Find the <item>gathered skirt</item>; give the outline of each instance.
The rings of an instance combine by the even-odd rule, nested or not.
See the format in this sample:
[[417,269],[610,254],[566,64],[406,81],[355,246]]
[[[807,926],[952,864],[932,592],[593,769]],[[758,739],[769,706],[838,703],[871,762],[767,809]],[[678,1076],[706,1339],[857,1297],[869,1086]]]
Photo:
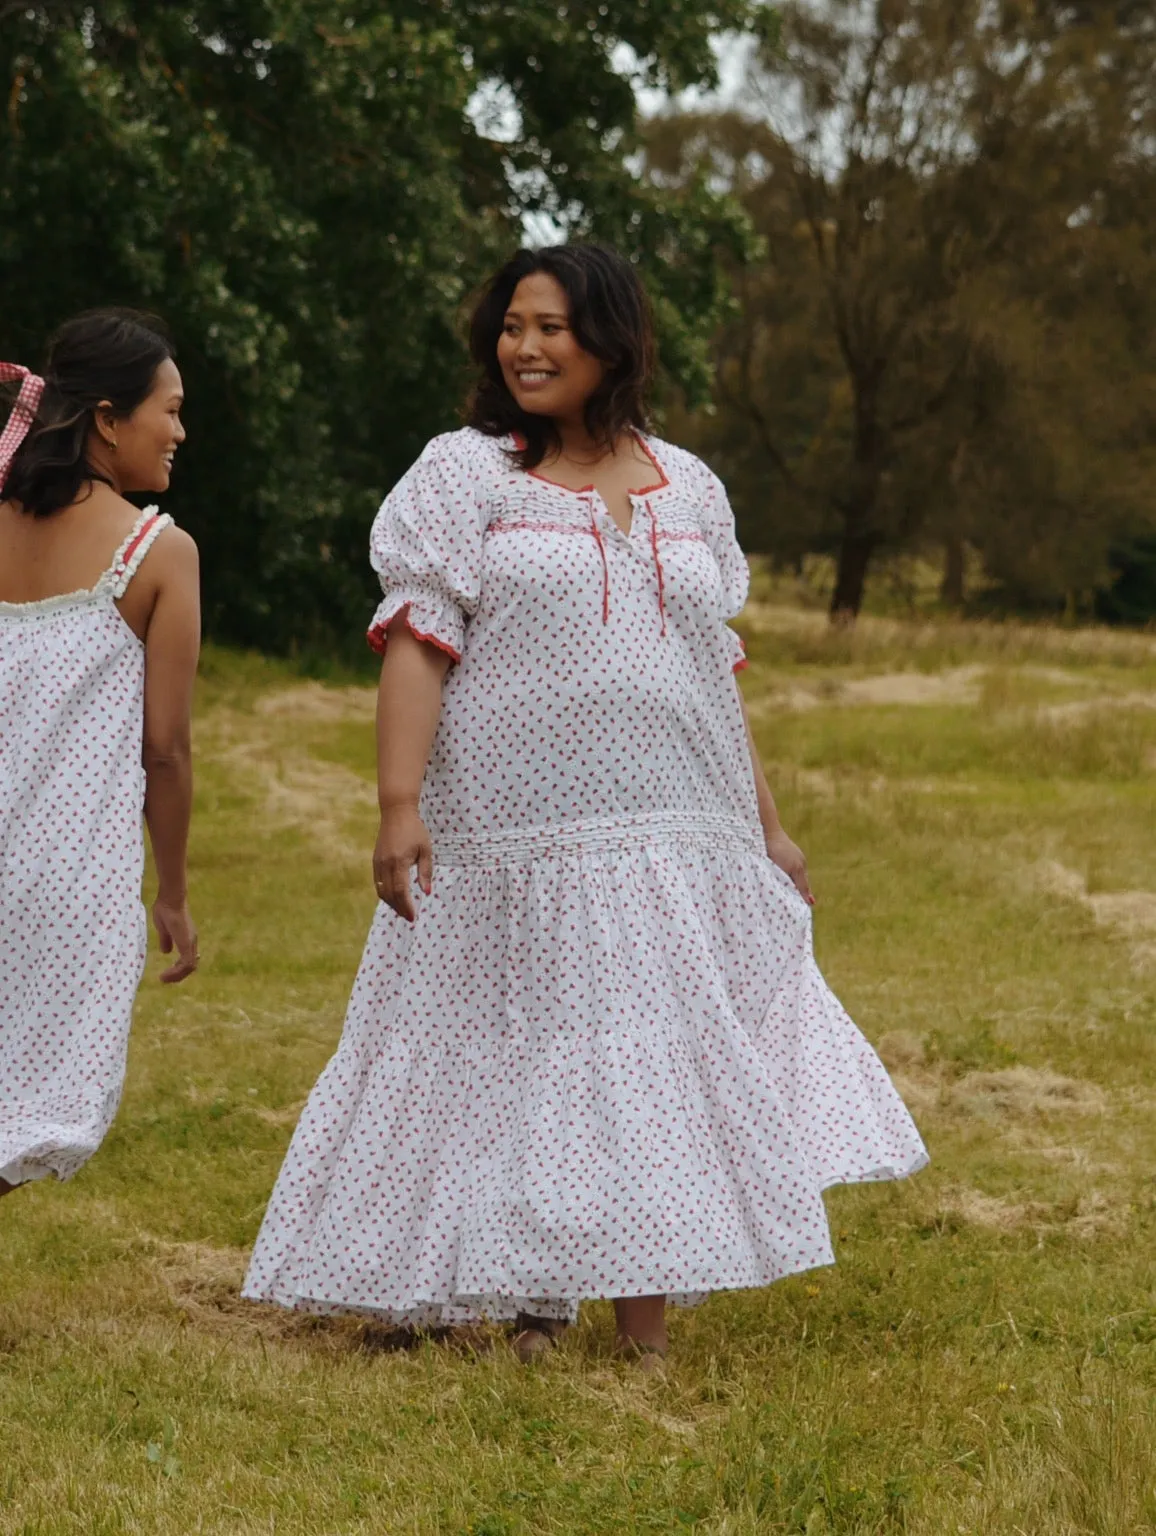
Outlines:
[[371,928],[339,1047],[315,1087],[296,1128],[252,1257],[244,1295],[313,1311],[343,1310],[410,1325],[511,1318],[520,1310],[572,1318],[581,1299],[659,1294],[687,1303],[718,1289],[753,1287],[834,1260],[821,1193],[828,1185],[907,1176],[927,1160],[921,1139],[877,1056],[823,981],[812,954],[810,910],[786,876],[751,841],[701,836],[513,861],[441,863],[413,926],[381,906]]

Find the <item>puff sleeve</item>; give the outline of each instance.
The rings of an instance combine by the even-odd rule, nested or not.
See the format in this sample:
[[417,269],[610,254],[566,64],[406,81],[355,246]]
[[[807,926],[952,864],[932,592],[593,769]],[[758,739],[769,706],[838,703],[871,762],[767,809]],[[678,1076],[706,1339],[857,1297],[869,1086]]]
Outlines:
[[724,628],[732,670],[736,672],[747,666],[744,642],[727,622],[740,613],[746,601],[750,577],[747,561],[737,541],[734,516],[722,481],[708,469],[704,500],[705,536],[719,570],[721,597],[719,617]]
[[483,468],[466,432],[452,432],[433,439],[386,498],[375,519],[370,538],[370,560],[380,580],[383,596],[367,633],[370,647],[384,654],[388,626],[400,613],[414,635],[448,653],[456,661],[461,660],[466,621],[478,608],[485,508]]

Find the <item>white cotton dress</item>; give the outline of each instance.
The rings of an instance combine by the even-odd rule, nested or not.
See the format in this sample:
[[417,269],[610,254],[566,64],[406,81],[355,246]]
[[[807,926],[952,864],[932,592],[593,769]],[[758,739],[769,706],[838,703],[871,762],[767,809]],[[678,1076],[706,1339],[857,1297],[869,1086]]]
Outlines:
[[370,552],[385,594],[369,634],[378,649],[395,614],[453,658],[421,803],[434,848],[433,888],[411,926],[380,905],[372,925],[340,1043],[301,1115],[255,1247],[244,1294],[310,1310],[346,1309],[409,1324],[512,1318],[518,1310],[571,1318],[582,1298],[660,1294],[685,1302],[721,1288],[755,1287],[833,1259],[821,1192],[829,1184],[906,1176],[927,1160],[922,1141],[877,1057],[826,986],[812,958],[810,907],[765,853],[737,686],[742,644],[725,622],[743,607],[748,577],[721,482],[688,452],[647,437],[654,483],[633,496],[633,526],[624,534],[593,489],[576,493],[511,465],[505,443],[467,429],[435,439],[386,500],[373,527]]
[[53,1175],[68,1179],[92,1156],[108,1130],[121,1096],[133,1002],[145,962],[146,924],[142,904],[144,775],[142,765],[144,647],[115,607],[152,543],[172,519],[147,508],[93,589],[22,604],[0,602],[0,1177],[12,1185]]

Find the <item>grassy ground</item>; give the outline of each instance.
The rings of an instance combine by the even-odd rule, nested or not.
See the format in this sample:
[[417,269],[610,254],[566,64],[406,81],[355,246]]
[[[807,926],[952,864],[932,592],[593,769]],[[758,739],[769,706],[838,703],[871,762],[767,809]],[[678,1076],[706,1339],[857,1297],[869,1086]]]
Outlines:
[[928,1139],[934,1165],[911,1183],[831,1192],[839,1265],[760,1292],[722,1296],[673,1320],[674,1363],[667,1382],[645,1383],[608,1357],[609,1311],[593,1305],[559,1355],[528,1373],[487,1333],[400,1350],[391,1335],[357,1323],[317,1323],[238,1302],[244,1262],[301,1101],[334,1045],[372,904],[366,861],[372,833],[370,698],[358,687],[303,683],[267,661],[210,654],[201,688],[195,890],[205,967],[185,989],[142,988],[122,1114],[100,1155],[73,1184],[25,1189],[0,1205],[0,1531],[24,1536],[223,1533],[451,1533],[472,1536],[696,1530],[713,1536],[789,1532],[1134,1536],[1156,1530],[1154,1253],[1156,1122],[1156,640],[1047,629],[866,620],[854,636],[828,636],[820,616],[752,604],[746,691],[787,824],[808,849],[818,895],[818,951],[828,977],[895,1073]]

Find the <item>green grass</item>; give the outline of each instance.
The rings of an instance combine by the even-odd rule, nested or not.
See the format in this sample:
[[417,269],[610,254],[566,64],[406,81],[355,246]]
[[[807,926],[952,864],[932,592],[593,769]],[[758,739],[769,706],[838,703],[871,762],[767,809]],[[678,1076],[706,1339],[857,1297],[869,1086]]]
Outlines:
[[[673,1318],[674,1360],[666,1382],[645,1382],[611,1359],[608,1307],[593,1305],[557,1355],[527,1372],[486,1330],[399,1350],[395,1336],[356,1321],[318,1322],[240,1303],[242,1267],[301,1102],[334,1045],[372,906],[366,866],[373,833],[371,703],[352,675],[305,683],[285,665],[213,651],[206,658],[198,715],[199,797],[193,865],[205,968],[184,989],[161,990],[154,955],[140,998],[123,1109],[101,1153],[73,1184],[24,1189],[0,1204],[0,1532],[31,1536],[402,1533],[489,1536],[619,1532],[1115,1535],[1156,1532],[1156,1294],[1156,1006],[1156,640],[1028,626],[866,620],[854,635],[829,636],[811,614],[755,603],[745,619],[754,664],[743,681],[786,822],[807,848],[818,895],[817,946],[827,976],[895,1072],[929,1142],[933,1166],[909,1183],[832,1191],[828,1200],[840,1263],[761,1292],[723,1295]],[[912,676],[940,690],[929,703],[904,702]]]

